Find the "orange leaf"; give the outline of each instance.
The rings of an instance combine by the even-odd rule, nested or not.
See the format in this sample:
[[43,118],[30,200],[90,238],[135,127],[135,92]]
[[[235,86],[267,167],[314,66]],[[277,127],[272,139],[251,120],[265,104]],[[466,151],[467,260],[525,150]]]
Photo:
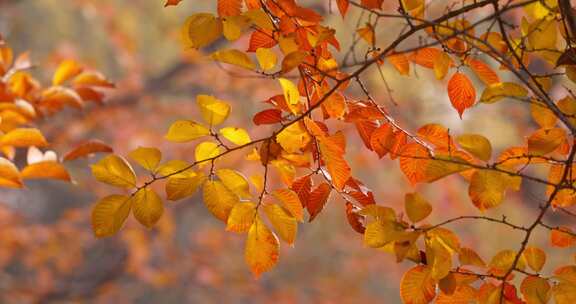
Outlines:
[[0,137],[0,146],[26,147],[31,146],[42,147],[48,144],[41,132],[37,129],[33,128],[18,128],[12,130],[5,134]]
[[282,118],[282,114],[281,110],[275,109],[268,109],[260,112],[256,114],[253,118],[253,120],[254,124],[258,125],[267,124],[273,124],[281,122]]
[[500,79],[498,75],[493,71],[489,65],[480,60],[474,59],[470,59],[468,62],[469,66],[483,83],[488,86],[494,84],[499,83]]
[[342,17],[346,17],[345,16],[348,10],[349,6],[349,0],[336,0],[336,3],[340,13]]
[[309,222],[313,221],[317,215],[321,212],[328,200],[331,190],[330,185],[326,183],[322,183],[315,189],[311,192],[307,203],[306,207],[310,215]]
[[245,259],[255,277],[259,277],[262,273],[270,270],[276,265],[279,255],[279,242],[276,236],[261,220],[259,216],[257,216],[254,222],[251,226],[248,232],[248,236],[246,241],[245,254]]
[[241,14],[242,2],[242,0],[218,0],[218,5],[217,7],[218,13],[220,17],[233,16],[237,16]]
[[389,61],[394,67],[401,75],[409,75],[410,73],[410,67],[409,63],[408,58],[406,55],[401,53],[402,54],[393,54],[386,57]]
[[27,179],[57,179],[67,181],[71,180],[66,168],[59,163],[52,161],[41,161],[43,162],[34,163],[27,166],[21,171],[22,178]]
[[404,304],[427,304],[436,296],[435,285],[435,281],[430,276],[430,271],[428,267],[423,265],[419,265],[409,269],[403,276],[400,285],[400,295]]
[[343,156],[345,152],[345,143],[339,142],[336,134],[334,136],[322,138],[318,138],[319,146],[322,157],[326,164],[328,171],[336,189],[341,190],[344,186],[350,177],[351,170]]
[[464,110],[473,106],[475,102],[476,97],[476,93],[472,83],[467,76],[460,72],[456,72],[448,82],[448,94],[451,102],[453,106],[458,112],[461,118]]
[[565,248],[573,246],[576,240],[576,238],[572,235],[568,233],[572,233],[571,229],[567,227],[559,227],[559,229],[554,229],[551,231],[550,238],[552,245],[556,247]]
[[82,72],[82,68],[79,63],[73,60],[65,60],[60,64],[55,73],[53,77],[53,85],[59,85],[68,80],[74,77]]
[[103,142],[98,140],[89,140],[75,147],[75,148],[64,155],[64,161],[68,161],[76,159],[82,157],[88,156],[94,153],[102,152],[103,153],[112,153],[113,149],[109,146]]
[[409,59],[413,62],[419,65],[430,69],[434,69],[434,64],[439,56],[443,53],[440,49],[433,48],[428,47],[417,50],[410,55]]
[[307,175],[298,179],[293,182],[290,188],[297,194],[303,207],[306,207],[311,191],[311,185],[312,187],[311,179],[309,175]]

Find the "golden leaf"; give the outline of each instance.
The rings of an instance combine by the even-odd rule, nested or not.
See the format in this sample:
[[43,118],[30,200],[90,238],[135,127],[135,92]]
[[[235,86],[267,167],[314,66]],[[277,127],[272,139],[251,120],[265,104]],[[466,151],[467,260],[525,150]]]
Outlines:
[[91,166],[93,175],[98,181],[122,188],[131,188],[135,187],[136,181],[136,177],[134,171],[124,158],[113,154],[105,157],[95,164]]
[[111,195],[103,198],[97,202],[92,211],[91,218],[93,231],[96,237],[104,237],[112,235],[116,233],[121,229],[131,210],[133,202],[131,198],[125,195]]

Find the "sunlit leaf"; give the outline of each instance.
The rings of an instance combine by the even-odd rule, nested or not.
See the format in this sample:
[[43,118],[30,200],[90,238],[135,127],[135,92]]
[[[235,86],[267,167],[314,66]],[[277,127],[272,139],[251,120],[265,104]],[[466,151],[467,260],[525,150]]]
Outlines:
[[150,188],[146,187],[146,188],[141,189],[134,195],[132,207],[134,216],[140,223],[148,228],[152,228],[160,218],[164,212],[164,208],[163,203],[160,197]]
[[489,140],[484,137],[484,136],[476,134],[465,134],[460,136],[455,139],[461,147],[468,152],[480,159],[484,161],[488,161],[491,157],[492,151],[492,147]]
[[70,181],[71,179],[69,174],[65,167],[61,164],[55,161],[43,161],[31,164],[30,164],[23,168],[21,172],[21,177],[24,179],[54,179],[66,181]]
[[100,238],[113,235],[121,229],[131,210],[133,201],[129,196],[123,195],[110,195],[99,200],[93,208],[91,216],[92,228],[95,236]]
[[532,269],[537,272],[540,272],[546,261],[546,254],[542,249],[535,247],[529,246],[524,250],[523,255],[523,256],[526,260],[528,266]]
[[285,209],[288,210],[293,217],[300,221],[303,219],[303,207],[299,197],[297,193],[289,189],[279,189],[272,192],[272,195],[280,201]]
[[247,199],[251,197],[250,192],[248,181],[246,179],[243,175],[236,171],[231,169],[216,169],[216,174],[225,186],[231,191],[240,197],[240,198]]
[[32,146],[41,147],[48,145],[47,141],[39,130],[34,128],[16,128],[3,135],[0,136],[0,146],[26,147]]
[[451,78],[448,83],[448,95],[453,106],[458,112],[461,118],[464,111],[474,105],[476,98],[476,92],[474,87],[472,83],[466,75],[457,71]]
[[566,138],[566,130],[559,128],[553,128],[551,129],[540,129],[533,133],[528,139],[528,150],[530,154],[541,155],[550,153],[557,149],[562,143]]
[[162,154],[159,149],[151,147],[139,147],[128,154],[129,157],[134,161],[147,170],[152,172],[156,170],[162,158]]
[[220,50],[213,53],[210,56],[213,60],[225,63],[230,64],[250,70],[254,70],[256,67],[254,63],[247,54],[239,50],[233,49],[229,49],[225,50]]
[[227,127],[219,130],[220,134],[225,138],[233,143],[237,145],[244,145],[252,141],[248,133],[245,129],[241,128],[231,127]]
[[430,271],[428,267],[423,265],[418,265],[407,271],[403,276],[400,283],[400,293],[403,303],[408,304],[427,304],[436,296],[435,283],[436,283],[430,276]]
[[274,52],[271,50],[267,48],[259,48],[256,50],[256,54],[258,62],[263,71],[267,71],[271,70],[276,66],[277,62],[277,58]]
[[211,126],[215,126],[220,124],[224,122],[230,113],[230,106],[227,102],[214,98],[216,97],[205,95],[198,95],[196,99],[198,105],[199,105],[203,119],[207,123]]
[[202,142],[196,146],[195,152],[195,156],[196,162],[204,162],[202,161],[213,159],[220,155],[220,149],[218,144],[211,142]]
[[22,188],[22,182],[20,173],[17,168],[12,162],[5,158],[0,157],[0,187],[18,188]]
[[183,42],[186,47],[195,48],[200,48],[209,45],[218,39],[222,34],[222,23],[214,15],[207,13],[198,13],[187,18],[181,30]]
[[165,187],[167,199],[175,201],[185,198],[194,194],[197,190],[208,178],[201,172],[193,173],[195,172],[189,172],[184,175],[173,176],[169,177]]
[[232,209],[239,201],[238,196],[230,190],[220,181],[209,180],[204,183],[203,190],[203,200],[208,210],[217,218],[223,221],[223,222],[227,222],[228,217]]
[[296,237],[298,225],[297,220],[284,209],[280,206],[276,204],[263,204],[263,209],[274,229],[282,240],[286,241],[290,245],[294,243]]
[[248,232],[248,236],[246,241],[245,254],[245,259],[255,277],[259,277],[261,274],[270,270],[277,264],[279,255],[279,243],[278,239],[272,231],[260,220],[258,215]]
[[245,202],[237,204],[233,207],[227,220],[227,224],[226,229],[228,231],[235,232],[239,233],[248,232],[254,221],[256,216],[256,205],[251,202]]
[[186,142],[209,135],[210,133],[209,129],[193,121],[187,120],[178,120],[171,125],[168,132],[165,136],[166,139],[173,142]]
[[125,159],[119,156],[111,154],[105,157],[95,164],[91,166],[93,175],[98,181],[122,188],[135,188],[136,178],[134,171]]
[[54,74],[52,83],[55,85],[59,85],[68,80],[76,76],[82,72],[82,68],[80,64],[73,60],[64,60],[59,66]]
[[432,211],[432,207],[428,201],[418,193],[416,192],[414,193],[407,193],[405,196],[405,207],[406,213],[409,219],[413,222],[418,222],[426,218]]
[[487,103],[494,103],[502,99],[507,97],[518,98],[527,97],[528,92],[525,88],[517,84],[508,82],[502,83],[496,83],[489,86],[484,90],[480,99],[480,102]]
[[293,105],[298,103],[299,101],[300,95],[298,89],[295,84],[291,81],[287,79],[283,78],[279,78],[278,81],[279,81],[282,88],[285,99],[288,103]]
[[112,153],[113,149],[108,145],[101,141],[97,140],[90,140],[80,144],[70,151],[64,155],[63,160],[68,161],[87,156],[96,153]]

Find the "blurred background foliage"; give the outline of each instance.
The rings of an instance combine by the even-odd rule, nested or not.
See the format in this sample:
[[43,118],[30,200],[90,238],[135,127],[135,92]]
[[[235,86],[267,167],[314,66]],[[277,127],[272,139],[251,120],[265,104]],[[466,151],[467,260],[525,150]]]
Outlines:
[[[398,303],[399,276],[410,265],[396,264],[392,256],[384,252],[363,248],[361,237],[346,224],[343,202],[333,196],[326,209],[313,224],[303,224],[294,249],[283,246],[279,267],[259,280],[253,279],[243,261],[243,237],[224,232],[224,225],[209,215],[198,197],[172,204],[157,227],[148,232],[130,218],[126,228],[113,238],[96,240],[90,231],[89,212],[95,198],[108,193],[109,189],[97,185],[90,176],[88,165],[95,159],[75,161],[72,170],[76,185],[47,181],[29,183],[24,191],[0,190],[0,303],[264,303],[354,303],[365,302]],[[262,109],[262,100],[280,89],[273,80],[255,79],[241,72],[229,71],[205,59],[202,52],[183,50],[179,42],[179,28],[186,16],[198,11],[215,11],[215,1],[184,0],[178,7],[163,8],[162,0],[0,0],[0,32],[18,53],[30,50],[34,62],[43,67],[32,72],[42,79],[47,79],[62,58],[76,58],[101,71],[116,83],[117,88],[105,105],[88,107],[82,111],[67,111],[43,123],[42,128],[60,154],[88,137],[104,140],[121,155],[138,146],[157,146],[169,158],[191,159],[193,146],[169,144],[163,138],[169,124],[176,119],[198,117],[194,99],[196,94],[213,94],[232,103],[232,122],[244,126],[256,137],[271,130],[251,124],[251,115]],[[399,118],[399,123],[412,130],[426,123],[443,123],[454,134],[477,132],[489,138],[497,150],[523,141],[524,130],[534,130],[527,107],[511,102],[473,108],[462,121],[450,107],[444,84],[434,80],[431,72],[417,69],[417,77],[400,77],[390,66],[384,65],[384,75],[393,92],[394,105],[377,70],[366,74],[370,91]],[[364,148],[355,131],[345,129],[350,142],[347,154],[355,175],[374,190],[377,202],[402,211],[404,193],[414,191],[401,174],[395,162],[379,159]],[[429,220],[433,223],[458,215],[478,213],[468,199],[466,184],[456,176],[418,188],[435,207]],[[502,249],[513,249],[520,235],[496,225],[470,222],[450,226],[461,236],[464,246],[474,246],[485,259]],[[511,221],[520,221],[538,211],[544,188],[524,184],[522,191],[508,196],[510,202],[486,214],[498,217],[505,213]],[[327,24],[335,27],[345,50],[350,43],[351,29],[356,20],[355,11],[344,22],[327,0],[302,1],[324,12]],[[249,172],[253,168],[243,164],[243,155],[235,155],[224,161],[225,165]],[[399,31],[391,23],[377,36],[380,42],[391,41]],[[569,263],[566,255],[551,249],[549,259],[564,259],[547,264]],[[234,43],[241,49],[247,44],[245,37]],[[541,245],[548,244],[547,234],[537,238]],[[550,225],[565,224],[549,220]]]

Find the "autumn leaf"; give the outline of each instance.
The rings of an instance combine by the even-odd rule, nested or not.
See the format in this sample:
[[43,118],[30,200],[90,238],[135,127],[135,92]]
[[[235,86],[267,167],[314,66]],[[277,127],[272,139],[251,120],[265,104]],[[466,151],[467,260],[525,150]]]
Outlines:
[[490,141],[481,135],[475,134],[465,134],[456,138],[456,140],[461,147],[468,152],[480,159],[484,161],[488,161],[491,157],[492,151],[492,147]]
[[133,201],[129,196],[123,195],[111,195],[103,198],[96,203],[92,210],[91,220],[92,222],[92,228],[95,236],[100,238],[113,235],[119,231],[128,217],[132,207]]
[[227,220],[227,224],[226,229],[228,231],[240,233],[248,232],[253,223],[256,216],[256,205],[251,202],[246,202],[234,205]]
[[83,69],[77,61],[71,60],[64,60],[59,66],[54,74],[52,84],[55,85],[59,85],[81,73]]
[[251,196],[248,182],[244,176],[240,173],[234,170],[230,169],[219,169],[215,171],[216,175],[222,182],[226,187],[229,190],[241,198],[246,199],[252,198]]
[[227,222],[228,217],[232,209],[239,201],[238,196],[230,190],[220,181],[209,180],[204,183],[203,190],[203,200],[208,210],[217,218],[224,222]]
[[[272,192],[272,195],[281,202],[283,207],[295,218],[300,221],[303,219],[303,206],[297,193],[289,189],[279,189]],[[299,188],[302,189],[302,187]]]
[[205,95],[197,95],[196,99],[197,103],[200,108],[202,116],[205,122],[210,126],[215,126],[220,124],[224,122],[227,118],[230,113],[230,106],[227,102],[214,98],[216,97]]
[[220,17],[235,16],[239,15],[241,12],[242,4],[242,0],[218,0],[217,10]]
[[218,39],[222,34],[222,25],[221,21],[211,14],[207,13],[198,13],[187,18],[181,30],[183,43],[186,47],[195,48],[200,48],[209,45]]
[[160,218],[164,212],[164,208],[163,203],[160,197],[150,188],[146,187],[137,191],[133,198],[132,208],[134,216],[140,223],[148,228],[152,228]]
[[225,138],[233,143],[237,145],[244,145],[252,141],[248,133],[245,129],[241,128],[233,127],[227,127],[219,130],[220,134]]
[[523,252],[523,256],[525,259],[528,266],[533,270],[537,272],[540,272],[546,261],[546,253],[541,249],[537,247],[529,246]]
[[23,168],[21,172],[21,177],[24,179],[54,179],[66,181],[70,181],[71,179],[69,174],[65,167],[61,164],[55,161],[43,161],[31,164],[30,164]]
[[187,120],[178,120],[171,125],[165,137],[169,141],[181,143],[183,142],[187,142],[206,136],[210,134],[210,130],[204,126],[193,121]]
[[461,118],[464,111],[474,105],[476,98],[476,92],[474,87],[472,83],[464,73],[456,72],[451,78],[448,83],[448,95],[453,106],[458,112]]
[[295,84],[291,81],[287,79],[283,78],[279,78],[278,81],[279,81],[282,88],[285,99],[289,104],[293,105],[298,103],[299,101],[300,95],[298,89]]
[[179,200],[185,198],[194,194],[197,190],[208,178],[201,172],[187,172],[184,174],[169,177],[165,187],[167,199],[174,201]]
[[405,205],[406,213],[409,219],[413,222],[418,222],[426,218],[432,211],[432,207],[429,202],[418,193],[407,193],[405,196]]
[[491,170],[477,170],[471,177],[469,189],[469,195],[473,203],[478,209],[483,210],[493,208],[498,206],[501,204],[507,189],[510,188],[517,190],[520,184],[520,179],[517,177],[512,177],[505,173]]
[[270,270],[277,264],[279,255],[279,242],[276,236],[261,220],[258,215],[249,230],[245,248],[245,259],[255,277],[258,278],[261,274]]
[[128,154],[129,157],[145,169],[151,172],[155,171],[160,163],[162,156],[161,152],[157,148],[149,147],[139,147]]
[[124,158],[113,154],[105,157],[95,164],[91,166],[93,175],[98,181],[118,187],[127,188],[131,188],[135,187],[136,181],[136,177],[132,168]]
[[267,48],[259,48],[256,50],[256,54],[258,62],[262,70],[266,71],[270,71],[271,70],[276,66],[277,62],[277,58],[274,52],[271,50]]
[[63,159],[66,161],[74,160],[79,158],[94,154],[95,153],[112,153],[113,149],[108,145],[101,141],[97,140],[89,140],[78,145],[73,149],[64,155]]
[[166,2],[164,6],[166,7],[171,6],[176,6],[183,0],[166,0]]
[[5,134],[0,136],[0,146],[26,147],[33,146],[39,147],[43,147],[48,145],[47,141],[39,130],[34,128],[17,128],[10,131]]
[[265,204],[263,207],[264,212],[267,216],[274,229],[278,234],[280,238],[290,245],[294,243],[296,237],[297,231],[298,226],[296,218],[289,214],[285,209],[280,206],[276,204]]
[[7,159],[0,157],[0,186],[4,187],[15,188],[22,188],[22,178],[20,173],[18,169],[12,162]]
[[427,304],[436,296],[435,285],[435,281],[431,279],[429,267],[422,265],[418,265],[407,271],[403,276],[400,283],[400,293],[403,303],[408,304]]
[[250,70],[254,70],[256,67],[254,63],[247,54],[239,50],[233,49],[229,49],[225,50],[220,50],[213,53],[210,56],[213,60],[225,63],[230,64]]

